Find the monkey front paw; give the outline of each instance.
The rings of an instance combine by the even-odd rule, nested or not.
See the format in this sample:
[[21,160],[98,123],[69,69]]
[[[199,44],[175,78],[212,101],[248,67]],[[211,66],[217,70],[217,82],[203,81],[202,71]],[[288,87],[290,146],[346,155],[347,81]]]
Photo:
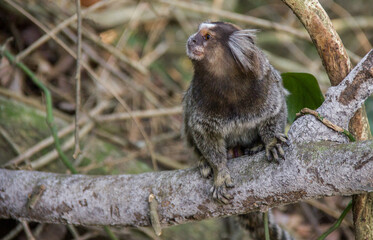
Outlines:
[[209,164],[205,161],[200,161],[199,164],[199,169],[201,174],[204,178],[208,178],[212,176],[212,169]]
[[284,151],[281,145],[282,143],[286,143],[287,142],[287,138],[285,134],[277,133],[275,136],[269,143],[265,145],[265,148],[266,156],[269,161],[274,160],[278,162],[279,162],[279,159],[282,158],[284,159]]
[[212,194],[213,198],[219,202],[224,204],[228,204],[231,199],[234,197],[227,192],[227,188],[231,188],[235,186],[234,185],[229,173],[228,169],[225,170],[221,171],[220,170],[214,180],[214,184],[210,191]]

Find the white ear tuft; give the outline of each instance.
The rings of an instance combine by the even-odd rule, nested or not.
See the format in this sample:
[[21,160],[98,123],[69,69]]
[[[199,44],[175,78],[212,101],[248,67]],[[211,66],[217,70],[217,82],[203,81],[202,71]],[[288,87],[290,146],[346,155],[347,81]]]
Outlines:
[[235,32],[230,35],[228,43],[229,46],[233,56],[236,62],[246,71],[250,70],[253,71],[252,67],[253,67],[252,61],[253,57],[253,55],[257,49],[254,43],[256,37],[255,33],[259,31],[258,30],[252,29],[246,29],[244,30],[240,30]]

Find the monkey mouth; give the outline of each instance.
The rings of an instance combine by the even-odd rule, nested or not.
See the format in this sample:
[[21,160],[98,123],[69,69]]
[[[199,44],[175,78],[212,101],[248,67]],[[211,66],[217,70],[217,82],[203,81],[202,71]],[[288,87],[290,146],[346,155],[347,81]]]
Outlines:
[[195,49],[192,51],[193,55],[198,56],[203,56],[204,52],[196,49]]
[[199,60],[203,59],[204,55],[204,53],[203,49],[199,49],[198,47],[194,47],[188,46],[187,50],[187,54],[190,59],[195,60]]

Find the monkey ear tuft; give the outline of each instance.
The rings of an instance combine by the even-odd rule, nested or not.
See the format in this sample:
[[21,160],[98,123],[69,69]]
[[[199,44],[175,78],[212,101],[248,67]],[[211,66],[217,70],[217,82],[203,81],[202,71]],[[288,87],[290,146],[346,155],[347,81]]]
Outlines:
[[236,31],[231,34],[229,38],[228,44],[232,54],[235,60],[240,67],[245,71],[257,72],[259,69],[255,69],[256,65],[264,59],[257,59],[261,56],[257,56],[256,52],[259,49],[255,45],[256,33],[259,31],[255,29],[246,29],[242,30]]
[[247,40],[248,40],[253,44],[254,44],[256,39],[256,34],[261,31],[258,29],[245,29],[237,31],[232,34],[233,35],[239,36],[243,38],[247,38]]

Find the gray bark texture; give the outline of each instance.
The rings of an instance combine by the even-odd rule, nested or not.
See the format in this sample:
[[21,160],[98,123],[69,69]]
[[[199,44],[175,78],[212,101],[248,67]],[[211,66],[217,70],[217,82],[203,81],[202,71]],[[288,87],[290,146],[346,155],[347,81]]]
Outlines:
[[[295,121],[288,133],[289,138],[288,147],[285,147],[285,160],[279,163],[269,163],[262,152],[250,157],[246,156],[228,161],[228,166],[236,186],[229,191],[235,197],[229,205],[222,205],[213,201],[209,190],[212,185],[212,180],[202,178],[196,168],[174,171],[153,172],[135,175],[101,176],[67,175],[30,171],[17,171],[0,169],[0,218],[11,218],[41,222],[66,223],[84,225],[150,226],[148,197],[152,193],[159,204],[157,209],[161,226],[166,226],[212,218],[246,213],[252,211],[265,211],[269,208],[308,199],[334,195],[350,195],[373,191],[373,141],[347,143],[346,137],[329,129],[312,116],[304,116]],[[346,128],[349,120],[373,90],[373,49],[338,86],[329,89],[324,103],[317,111],[335,124]],[[42,187],[45,191],[39,191]]]
[[[278,164],[266,162],[263,152],[251,157],[235,159],[229,162],[229,168],[237,186],[229,191],[234,196],[234,200],[229,205],[224,205],[214,202],[209,191],[213,181],[202,178],[196,168],[176,171],[168,171],[147,173],[135,175],[103,176],[68,175],[31,171],[24,171],[0,170],[0,217],[22,219],[30,221],[62,223],[67,223],[81,225],[112,225],[135,226],[150,226],[149,216],[148,197],[152,192],[159,204],[158,208],[161,224],[165,226],[210,218],[239,214],[259,210],[264,211],[269,208],[306,199],[335,195],[349,195],[373,191],[373,141],[348,144],[343,144],[324,142],[286,150],[286,160]],[[28,207],[31,197],[42,184],[46,188],[32,208]]]
[[[347,130],[349,121],[364,102],[373,92],[373,51],[372,49],[346,77],[339,85],[330,87],[325,95],[325,101],[316,111],[323,117],[335,124]],[[290,142],[294,144],[323,141],[348,142],[348,138],[343,133],[337,133],[320,122],[314,116],[306,115],[296,120],[291,126],[288,135]]]

